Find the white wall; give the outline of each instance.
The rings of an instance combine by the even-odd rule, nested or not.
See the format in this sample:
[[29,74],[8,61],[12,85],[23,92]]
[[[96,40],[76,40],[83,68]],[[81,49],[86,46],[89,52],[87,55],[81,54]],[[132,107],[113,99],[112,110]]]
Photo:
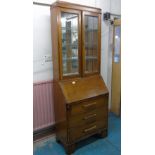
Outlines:
[[44,81],[48,80],[53,79],[52,63],[51,61],[45,62],[48,59],[45,59],[45,56],[50,58],[51,59],[52,52],[51,43],[51,37],[50,18],[50,12],[49,7],[43,6],[34,5],[33,8],[34,8],[33,23],[33,81],[35,82]]
[[111,13],[118,14],[120,15],[121,13],[121,0],[111,0],[110,3],[110,7]]
[[[34,25],[33,29],[34,33],[34,51],[33,55],[34,59],[34,82],[36,82],[44,80],[49,80],[53,78],[52,67],[52,62],[45,62],[44,55],[49,56],[49,60],[51,57],[52,52],[51,47],[51,40],[50,19],[50,8],[47,6],[42,6],[34,5]],[[95,7],[98,7],[102,9],[102,29],[101,40],[102,38],[101,45],[101,74],[103,77],[105,82],[108,87],[109,90],[111,90],[111,62],[112,58],[111,41],[112,41],[110,36],[112,35],[112,29],[107,22],[103,21],[103,13],[108,11],[116,14],[120,14],[121,12],[120,5],[121,1],[119,0],[67,0],[63,0],[74,3],[73,2],[78,4],[87,5]],[[51,4],[56,0],[35,0],[35,2],[39,2],[44,3]]]

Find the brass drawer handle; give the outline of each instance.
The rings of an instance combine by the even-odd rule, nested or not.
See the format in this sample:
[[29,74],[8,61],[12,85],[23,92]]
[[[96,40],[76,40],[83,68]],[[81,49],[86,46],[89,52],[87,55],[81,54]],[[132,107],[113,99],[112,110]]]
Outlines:
[[84,130],[85,133],[90,131],[96,129],[96,125],[94,125],[94,126]]
[[85,120],[92,118],[92,117],[96,117],[96,114],[91,114],[93,115],[85,116],[84,119]]
[[91,103],[88,104],[82,106],[85,108],[89,108],[88,107],[98,104],[95,102]]

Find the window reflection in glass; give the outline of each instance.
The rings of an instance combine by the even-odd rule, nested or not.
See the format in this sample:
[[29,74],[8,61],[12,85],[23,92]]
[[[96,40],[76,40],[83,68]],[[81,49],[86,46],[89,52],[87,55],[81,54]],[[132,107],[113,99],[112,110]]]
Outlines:
[[85,66],[85,73],[97,72],[98,66],[98,17],[92,16],[90,16],[86,15],[85,18],[85,63],[86,61]]
[[120,52],[121,48],[120,50],[121,46],[121,42],[120,44],[121,38],[120,40],[121,32],[121,27],[120,26],[116,26],[114,30],[115,30],[114,46],[114,61],[115,63],[119,63],[120,61]]
[[78,15],[76,14],[62,12],[61,15],[61,20],[62,38],[62,50],[63,68],[63,75],[65,76],[67,75],[78,74],[79,69],[78,52]]

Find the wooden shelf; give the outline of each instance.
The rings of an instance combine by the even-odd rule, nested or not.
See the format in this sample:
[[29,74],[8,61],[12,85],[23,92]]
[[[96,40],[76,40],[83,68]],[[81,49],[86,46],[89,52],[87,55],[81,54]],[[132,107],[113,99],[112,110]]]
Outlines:
[[86,58],[85,56],[86,60],[97,60],[98,59],[97,56],[86,56]]
[[76,61],[74,60],[78,61],[78,57],[72,57],[70,58],[63,58],[63,61]]

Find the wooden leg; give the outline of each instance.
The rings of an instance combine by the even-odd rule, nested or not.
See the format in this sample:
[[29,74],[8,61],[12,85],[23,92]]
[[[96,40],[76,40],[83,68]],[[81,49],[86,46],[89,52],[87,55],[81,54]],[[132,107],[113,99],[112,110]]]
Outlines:
[[74,152],[75,148],[75,144],[69,144],[65,143],[62,141],[57,137],[56,138],[56,142],[59,143],[64,146],[66,153],[66,155],[70,155]]
[[71,155],[75,150],[75,144],[67,144],[69,145],[65,145],[65,148],[67,155]]
[[108,129],[104,130],[99,133],[99,137],[103,138],[107,137],[108,133],[107,135],[107,130]]
[[61,143],[61,142],[56,136],[56,141],[57,143]]

